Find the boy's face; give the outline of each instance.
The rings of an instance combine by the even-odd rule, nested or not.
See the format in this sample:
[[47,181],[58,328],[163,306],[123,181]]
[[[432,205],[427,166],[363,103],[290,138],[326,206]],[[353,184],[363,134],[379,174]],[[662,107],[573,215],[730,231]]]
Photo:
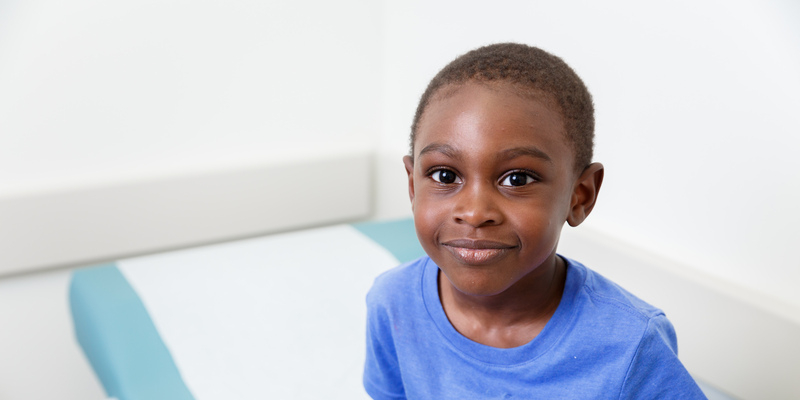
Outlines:
[[492,86],[471,82],[461,86],[450,96],[433,100],[427,107],[416,134],[414,159],[404,158],[409,176],[409,189],[418,237],[425,251],[441,269],[456,289],[466,294],[481,296],[500,294],[515,285],[519,289],[539,275],[553,273],[552,268],[538,268],[543,265],[555,265],[555,252],[561,229],[575,203],[575,185],[578,173],[574,170],[574,154],[566,140],[561,116],[542,102],[518,96],[501,84]]

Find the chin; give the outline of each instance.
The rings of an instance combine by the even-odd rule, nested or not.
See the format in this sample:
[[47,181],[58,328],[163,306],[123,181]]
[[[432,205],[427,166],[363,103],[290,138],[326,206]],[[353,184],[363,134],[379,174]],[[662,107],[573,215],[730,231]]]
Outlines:
[[481,297],[497,295],[508,289],[509,285],[502,282],[497,282],[496,277],[488,277],[483,274],[466,274],[454,277],[456,279],[451,279],[447,273],[443,273],[445,277],[455,289],[464,294]]

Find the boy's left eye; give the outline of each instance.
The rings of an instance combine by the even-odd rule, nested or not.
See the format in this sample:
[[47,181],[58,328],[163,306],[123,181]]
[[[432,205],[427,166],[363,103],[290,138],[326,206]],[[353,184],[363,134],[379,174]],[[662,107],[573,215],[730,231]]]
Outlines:
[[536,178],[529,174],[521,172],[514,172],[509,174],[502,179],[500,183],[501,186],[516,186],[514,187],[523,186],[535,182]]

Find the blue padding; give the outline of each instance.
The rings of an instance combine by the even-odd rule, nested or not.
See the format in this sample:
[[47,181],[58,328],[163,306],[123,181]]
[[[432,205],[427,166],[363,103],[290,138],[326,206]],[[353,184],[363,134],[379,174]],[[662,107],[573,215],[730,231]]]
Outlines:
[[417,238],[413,220],[409,218],[395,221],[371,222],[353,224],[354,227],[377,243],[388,250],[402,263],[408,262],[418,258],[425,254]]
[[78,270],[73,273],[70,290],[70,304],[77,338],[108,395],[123,400],[195,400],[184,383],[167,348],[161,339],[143,304],[131,286],[114,264]]

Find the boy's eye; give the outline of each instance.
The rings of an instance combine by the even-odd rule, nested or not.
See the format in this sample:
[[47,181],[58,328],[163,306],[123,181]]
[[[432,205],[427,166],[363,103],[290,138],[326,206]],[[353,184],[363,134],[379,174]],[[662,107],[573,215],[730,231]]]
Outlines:
[[432,173],[431,177],[434,181],[445,184],[460,183],[460,178],[452,171],[443,169],[441,170],[437,170]]
[[509,174],[501,180],[500,185],[503,186],[523,186],[536,181],[536,178],[531,175],[527,173],[519,172],[514,172]]

